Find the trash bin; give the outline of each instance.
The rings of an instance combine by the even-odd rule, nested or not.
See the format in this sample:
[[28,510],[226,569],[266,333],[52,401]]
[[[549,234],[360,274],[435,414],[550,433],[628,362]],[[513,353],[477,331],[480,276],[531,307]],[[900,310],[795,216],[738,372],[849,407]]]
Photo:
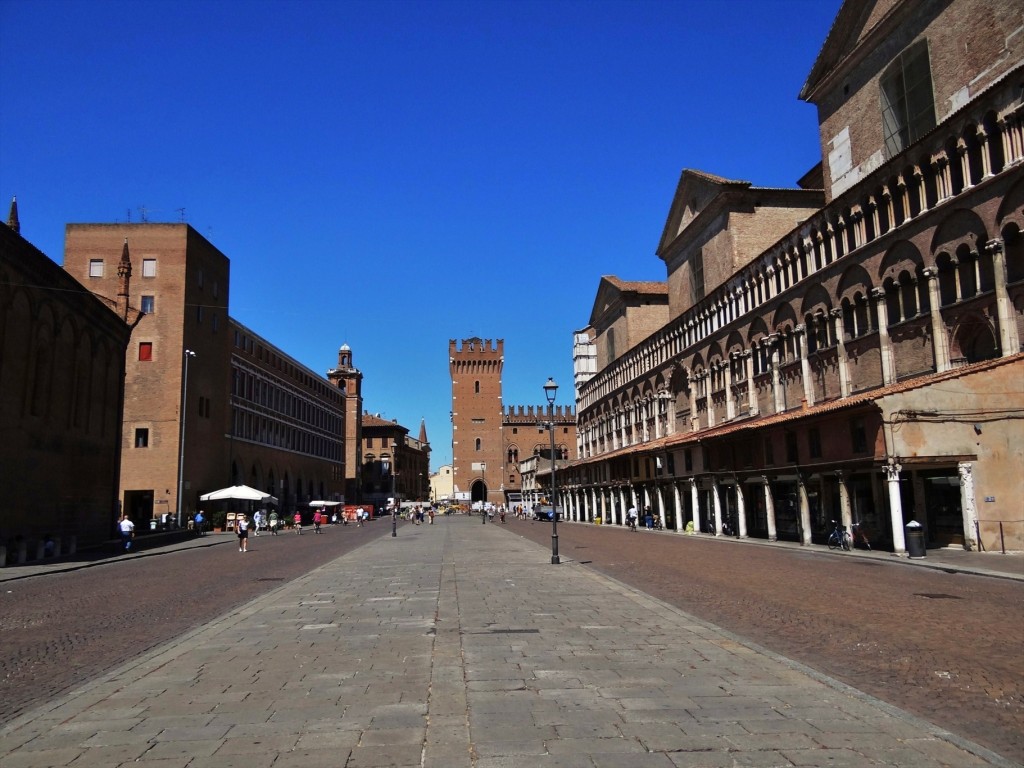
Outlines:
[[926,549],[923,526],[914,519],[905,525],[906,541],[906,545],[908,557],[912,559],[921,559],[926,557]]
[[158,520],[156,518],[152,518],[150,521],[150,531],[156,531],[157,529]]

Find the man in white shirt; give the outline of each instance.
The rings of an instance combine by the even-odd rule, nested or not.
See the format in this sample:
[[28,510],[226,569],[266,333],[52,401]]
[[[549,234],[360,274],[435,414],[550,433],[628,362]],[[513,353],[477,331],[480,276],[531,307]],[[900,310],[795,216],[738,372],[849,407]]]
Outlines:
[[126,515],[122,515],[118,523],[118,526],[121,537],[124,544],[124,551],[130,551],[132,540],[134,537],[134,524]]

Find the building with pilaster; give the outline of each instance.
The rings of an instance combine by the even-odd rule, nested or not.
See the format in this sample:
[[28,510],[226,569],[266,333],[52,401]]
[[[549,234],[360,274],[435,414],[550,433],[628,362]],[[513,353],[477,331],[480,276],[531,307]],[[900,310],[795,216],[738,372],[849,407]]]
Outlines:
[[579,459],[559,473],[559,498],[570,519],[621,523],[625,508],[650,506],[669,528],[804,542],[823,541],[833,519],[867,530],[877,546],[905,553],[907,523],[920,524],[927,545],[1024,549],[1024,520],[1020,517],[1024,459],[1024,137],[1024,32],[1018,3],[1007,0],[902,0],[844,3],[799,96],[818,107],[822,160],[793,190],[768,189],[694,170],[683,170],[656,253],[666,266],[667,317],[643,338],[624,340],[621,315],[603,315],[612,284],[602,283],[587,332],[597,351],[597,372],[578,386]]

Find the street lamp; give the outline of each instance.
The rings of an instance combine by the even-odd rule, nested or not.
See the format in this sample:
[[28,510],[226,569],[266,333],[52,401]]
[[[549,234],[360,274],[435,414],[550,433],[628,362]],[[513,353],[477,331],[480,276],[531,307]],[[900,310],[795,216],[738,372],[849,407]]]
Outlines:
[[481,478],[481,508],[482,524],[486,524],[487,520],[487,503],[486,480],[486,462],[481,462],[480,465],[482,475]]
[[554,403],[558,386],[550,376],[543,387],[549,407],[549,421],[547,425],[550,437],[551,481],[552,527],[552,549],[551,564],[560,564],[558,548],[557,517],[557,490],[555,474],[556,469],[555,465],[554,414]]
[[187,407],[188,359],[196,357],[196,352],[185,348],[184,353],[184,368],[181,413],[179,465],[177,509],[177,527],[181,529],[182,519],[183,485],[184,451],[185,443],[185,424]]

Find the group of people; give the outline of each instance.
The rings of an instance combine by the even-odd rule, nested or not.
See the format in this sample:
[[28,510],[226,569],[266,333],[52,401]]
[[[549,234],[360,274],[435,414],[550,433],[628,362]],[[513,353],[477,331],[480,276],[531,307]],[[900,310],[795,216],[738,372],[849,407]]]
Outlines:
[[[663,528],[660,518],[654,516],[649,506],[644,509],[644,524],[647,530],[659,530]],[[634,504],[627,510],[626,517],[626,524],[634,533],[637,529],[639,514]]]

